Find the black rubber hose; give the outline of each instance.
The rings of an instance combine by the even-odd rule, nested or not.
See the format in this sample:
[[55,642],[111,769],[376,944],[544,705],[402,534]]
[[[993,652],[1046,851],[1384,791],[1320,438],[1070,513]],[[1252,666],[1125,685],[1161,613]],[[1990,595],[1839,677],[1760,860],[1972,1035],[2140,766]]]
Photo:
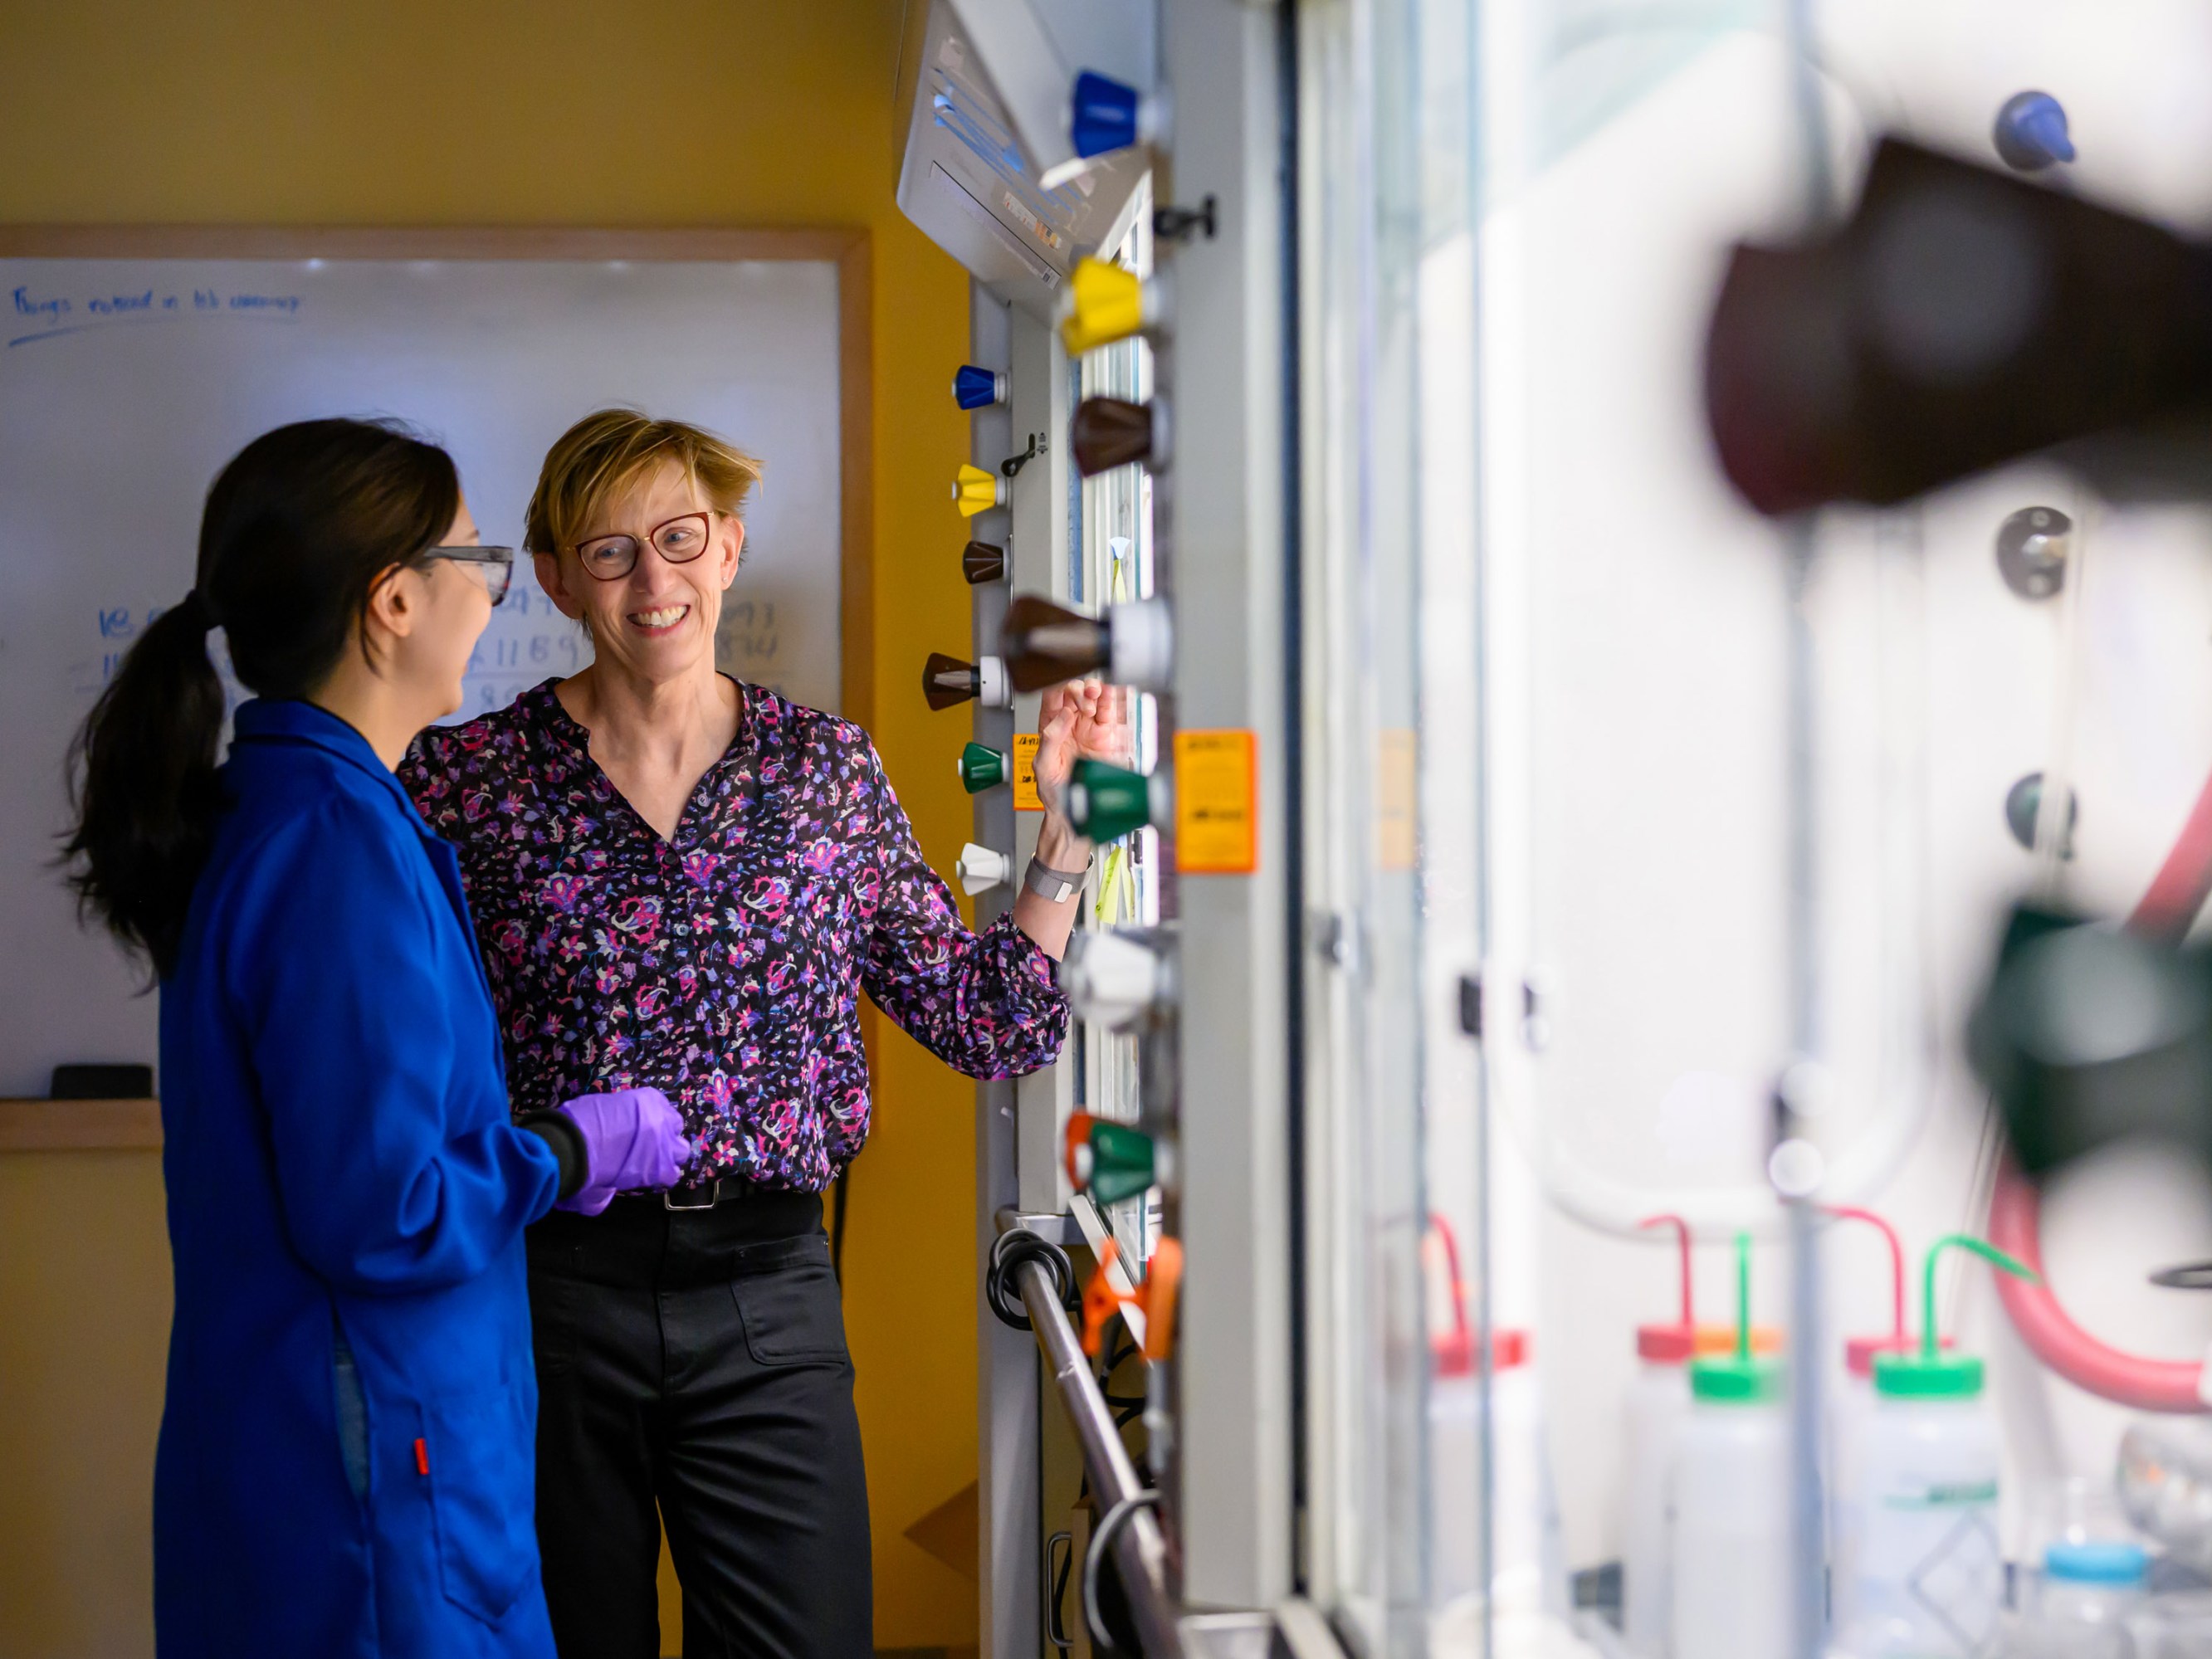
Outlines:
[[[1094,1650],[1133,1654],[1141,1652],[1141,1644],[1128,1618],[1126,1600],[1117,1611],[1102,1606],[1101,1585],[1102,1568],[1116,1534],[1142,1509],[1157,1508],[1163,1496],[1156,1488],[1135,1492],[1112,1505],[1092,1529],[1085,1556],[1082,1579],[1082,1601],[1086,1626]],[[1113,1579],[1116,1589],[1121,1588],[1117,1572]]]
[[1079,1296],[1073,1268],[1066,1253],[1060,1248],[1027,1229],[1016,1228],[1001,1234],[993,1245],[984,1285],[987,1301],[994,1315],[1010,1328],[1029,1332],[1032,1328],[1018,1291],[1012,1281],[1015,1272],[1023,1264],[1034,1261],[1044,1266],[1054,1283],[1056,1299],[1065,1307],[1073,1307]]

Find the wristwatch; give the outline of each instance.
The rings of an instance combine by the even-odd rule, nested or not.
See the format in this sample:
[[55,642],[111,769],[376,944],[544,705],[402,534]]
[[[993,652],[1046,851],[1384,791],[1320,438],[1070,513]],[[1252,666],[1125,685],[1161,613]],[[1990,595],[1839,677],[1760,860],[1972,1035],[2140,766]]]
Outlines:
[[1090,866],[1088,860],[1084,868],[1072,873],[1051,869],[1033,855],[1027,866],[1024,881],[1024,889],[1054,903],[1062,902],[1079,890]]

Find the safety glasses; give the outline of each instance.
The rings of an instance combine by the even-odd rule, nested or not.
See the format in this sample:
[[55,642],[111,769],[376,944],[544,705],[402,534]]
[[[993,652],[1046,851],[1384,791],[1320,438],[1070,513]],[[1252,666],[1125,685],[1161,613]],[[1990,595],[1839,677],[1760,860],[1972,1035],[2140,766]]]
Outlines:
[[426,550],[421,556],[426,560],[441,559],[483,566],[485,583],[493,605],[496,608],[505,599],[512,579],[514,550],[507,546],[471,545],[434,546]]

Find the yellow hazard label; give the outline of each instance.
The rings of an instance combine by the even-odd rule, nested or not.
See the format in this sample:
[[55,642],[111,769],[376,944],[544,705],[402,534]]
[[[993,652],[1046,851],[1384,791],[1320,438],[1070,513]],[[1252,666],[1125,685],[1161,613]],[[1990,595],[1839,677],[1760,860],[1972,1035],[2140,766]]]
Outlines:
[[1251,874],[1257,868],[1257,765],[1255,733],[1244,730],[1179,731],[1175,737],[1176,859],[1178,872],[1194,874]]
[[1012,751],[1013,804],[1017,811],[1042,811],[1043,804],[1037,790],[1035,769],[1041,738],[1037,733],[1017,733],[1013,736]]

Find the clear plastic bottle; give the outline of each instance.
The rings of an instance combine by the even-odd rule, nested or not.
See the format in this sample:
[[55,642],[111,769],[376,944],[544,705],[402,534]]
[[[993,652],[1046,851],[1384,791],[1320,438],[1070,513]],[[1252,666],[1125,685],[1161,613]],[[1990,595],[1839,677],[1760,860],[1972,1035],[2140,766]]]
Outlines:
[[1502,1613],[1546,1614],[1564,1621],[1571,1611],[1561,1522],[1548,1451],[1548,1431],[1539,1374],[1533,1364],[1533,1344],[1526,1331],[1493,1332],[1492,1390],[1495,1538],[1492,1592],[1493,1607]]
[[1435,1318],[1437,1280],[1431,1276],[1431,1370],[1427,1403],[1430,1520],[1429,1595],[1431,1607],[1442,1611],[1474,1598],[1481,1587],[1484,1401],[1455,1240],[1442,1218],[1432,1218],[1424,1251],[1425,1267],[1432,1276],[1439,1249],[1443,1256],[1448,1300],[1440,1328]]
[[2129,1625],[2144,1608],[2148,1595],[2148,1559],[2142,1547],[2125,1541],[2057,1542],[2046,1549],[2040,1601],[2033,1614],[2021,1624],[2006,1650],[2007,1659],[2139,1659]]
[[1623,1641],[1641,1659],[1669,1659],[1671,1649],[1668,1492],[1668,1471],[1679,1434],[1692,1407],[1688,1366],[1698,1352],[1698,1334],[1694,1316],[1692,1237],[1687,1224],[1676,1216],[1656,1216],[1641,1224],[1645,1226],[1672,1225],[1677,1231],[1680,1294],[1680,1319],[1674,1323],[1642,1325],[1637,1329],[1638,1372],[1629,1389],[1622,1513]]
[[[1731,1326],[1646,1325],[1638,1328],[1639,1368],[1627,1396],[1629,1430],[1623,1494],[1623,1643],[1640,1659],[1671,1659],[1672,1549],[1668,1481],[1681,1431],[1693,1407],[1689,1362],[1697,1358],[1726,1358],[1736,1347],[1736,1334]],[[1778,1354],[1783,1348],[1782,1332],[1773,1327],[1753,1327],[1753,1353],[1764,1359]]]
[[1863,1518],[1851,1595],[1854,1612],[1841,1645],[1861,1659],[1903,1655],[1916,1659],[1979,1659],[1995,1647],[2004,1606],[2007,1580],[1997,1522],[2001,1449],[1998,1428],[1983,1401],[1983,1362],[1941,1352],[1935,1332],[1935,1267],[1944,1249],[1972,1249],[2005,1270],[2027,1275],[2028,1270],[1978,1239],[1954,1234],[1936,1243],[1926,1256],[1923,1345],[1916,1355],[1879,1355],[1875,1361],[1875,1411],[1865,1424],[1856,1476]]
[[1624,1642],[1641,1659],[1671,1659],[1668,1486],[1668,1471],[1680,1432],[1693,1408],[1688,1367],[1697,1351],[1694,1327],[1646,1325],[1638,1330],[1638,1370],[1627,1395],[1628,1427],[1623,1502],[1622,1582]]
[[1679,1431],[1669,1479],[1671,1659],[1786,1659],[1792,1649],[1790,1446],[1782,1364],[1754,1355],[1749,1313],[1750,1240],[1738,1236],[1738,1342],[1731,1358],[1698,1359],[1690,1367],[1692,1407]]
[[1448,1262],[1452,1310],[1450,1327],[1432,1338],[1428,1416],[1431,1479],[1431,1600],[1440,1612],[1481,1591],[1481,1450],[1486,1419],[1494,1466],[1489,1488],[1495,1525],[1489,1605],[1496,1613],[1567,1619],[1570,1604],[1560,1517],[1549,1458],[1547,1426],[1530,1333],[1517,1329],[1492,1330],[1487,1412],[1454,1237],[1440,1217],[1431,1228]]
[[[1492,1491],[1497,1528],[1491,1604],[1501,1613],[1544,1613],[1565,1620],[1570,1610],[1560,1518],[1550,1468],[1540,1383],[1524,1331],[1494,1332],[1491,1390],[1496,1468]],[[1480,1444],[1484,1419],[1480,1379],[1471,1369],[1438,1374],[1431,1385],[1429,1414],[1431,1464],[1439,1473],[1431,1551],[1431,1601],[1440,1608],[1480,1589]]]
[[1865,1464],[1863,1435],[1878,1406],[1873,1382],[1874,1362],[1879,1354],[1910,1352],[1917,1345],[1909,1335],[1905,1257],[1900,1239],[1891,1224],[1870,1210],[1836,1206],[1826,1212],[1837,1219],[1863,1222],[1881,1231],[1889,1251],[1893,1291],[1893,1326],[1890,1334],[1861,1335],[1846,1339],[1842,1379],[1827,1391],[1823,1463],[1827,1483],[1827,1540],[1832,1626],[1838,1631],[1848,1630],[1856,1620],[1860,1540],[1864,1528],[1863,1498],[1858,1483]]
[[1455,1345],[1441,1340],[1431,1341],[1433,1362],[1427,1405],[1431,1502],[1430,1587],[1431,1605],[1441,1609],[1480,1589],[1483,1405],[1480,1380],[1474,1365],[1471,1341]]
[[1865,1428],[1861,1475],[1864,1518],[1851,1600],[1854,1613],[1845,1645],[1862,1656],[1909,1654],[1935,1659],[1972,1659],[1987,1651],[1996,1636],[2005,1599],[2005,1569],[2000,1545],[1997,1504],[2001,1449],[1996,1422],[1981,1403],[1978,1362],[1962,1361],[1976,1369],[1970,1388],[1962,1379],[1912,1378],[1905,1387],[1948,1386],[1960,1390],[1948,1396],[1894,1393],[1877,1369],[1878,1407]]
[[1835,1630],[1849,1630],[1856,1619],[1862,1545],[1866,1524],[1865,1495],[1861,1488],[1866,1468],[1867,1431],[1880,1407],[1873,1380],[1874,1362],[1880,1354],[1907,1352],[1889,1339],[1850,1339],[1843,1378],[1827,1399],[1826,1464],[1829,1474],[1828,1532],[1832,1620]]

